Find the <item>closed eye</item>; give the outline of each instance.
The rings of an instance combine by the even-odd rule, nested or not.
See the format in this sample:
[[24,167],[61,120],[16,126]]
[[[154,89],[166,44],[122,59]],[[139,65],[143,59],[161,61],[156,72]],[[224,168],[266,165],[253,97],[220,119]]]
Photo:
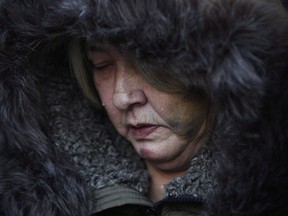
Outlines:
[[111,69],[111,66],[114,66],[115,63],[113,58],[107,53],[103,51],[89,51],[87,56],[90,64],[90,66],[94,73],[101,73]]
[[115,64],[111,63],[103,63],[99,64],[94,64],[93,67],[93,72],[95,81],[98,83],[105,80],[106,81],[114,77],[115,68]]
[[114,66],[116,66],[112,63],[103,63],[99,64],[93,65],[93,72],[97,74],[110,72],[114,71]]
[[100,82],[103,80],[107,81],[108,79],[113,78],[116,67],[116,63],[114,59],[109,53],[101,51],[102,52],[95,52],[89,51],[87,56],[90,63],[90,65],[94,75],[94,80],[98,82]]
[[112,64],[104,63],[100,63],[102,64],[98,64],[94,65],[93,63],[93,71],[97,73],[98,72],[102,72],[109,68]]

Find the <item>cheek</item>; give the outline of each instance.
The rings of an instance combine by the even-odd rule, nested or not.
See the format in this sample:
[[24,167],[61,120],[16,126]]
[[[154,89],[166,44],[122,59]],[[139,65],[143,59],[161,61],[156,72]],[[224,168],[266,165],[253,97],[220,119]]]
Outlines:
[[125,135],[124,126],[122,123],[121,114],[119,111],[120,110],[115,109],[114,106],[110,106],[110,104],[105,105],[105,107],[104,107],[109,117],[109,118],[118,132],[122,135]]
[[96,82],[98,81],[94,79],[95,86],[96,88],[102,103],[103,108],[105,109],[109,117],[109,118],[117,130],[121,135],[125,135],[126,132],[124,127],[122,123],[121,115],[121,111],[118,110],[114,105],[112,100],[113,92],[113,83],[105,82]]
[[[183,100],[178,97],[170,97],[165,100],[158,100],[159,102],[156,109],[157,109],[159,114],[166,123],[172,128],[174,132],[181,136],[185,136],[189,131],[194,130],[198,130],[202,124],[203,120],[205,117],[205,110],[203,104],[196,102],[188,102]],[[161,103],[161,101],[166,101],[164,102]]]
[[94,75],[94,84],[100,97],[103,107],[104,105],[108,105],[108,107],[110,103],[112,103],[113,85],[114,84],[110,81],[105,82],[100,79]]

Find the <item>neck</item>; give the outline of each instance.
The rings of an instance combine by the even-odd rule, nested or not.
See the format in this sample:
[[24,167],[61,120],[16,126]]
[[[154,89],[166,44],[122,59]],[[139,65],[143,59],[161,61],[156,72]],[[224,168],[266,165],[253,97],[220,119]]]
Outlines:
[[182,176],[185,174],[186,170],[176,171],[168,171],[157,168],[159,167],[154,166],[148,162],[146,162],[148,173],[149,171],[150,177],[150,185],[149,192],[148,196],[151,201],[156,202],[162,199],[163,197],[164,191],[165,193],[164,185],[170,183],[172,180],[173,179],[178,176]]

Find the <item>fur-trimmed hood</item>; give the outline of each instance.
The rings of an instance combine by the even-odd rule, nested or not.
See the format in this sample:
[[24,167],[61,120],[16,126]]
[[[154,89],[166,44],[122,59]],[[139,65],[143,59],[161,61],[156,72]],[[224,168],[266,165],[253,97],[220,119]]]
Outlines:
[[[69,42],[74,39],[109,41],[120,49],[130,50],[140,61],[144,61],[153,68],[157,66],[161,70],[181,79],[188,92],[197,89],[209,97],[213,108],[217,112],[215,128],[210,143],[192,163],[186,178],[175,179],[166,189],[169,194],[193,193],[197,196],[209,192],[209,197],[204,197],[208,215],[284,215],[288,213],[288,169],[286,165],[288,161],[288,89],[288,15],[279,4],[271,0],[221,0],[157,1],[153,0],[117,1],[93,0],[59,0],[55,1],[41,0],[1,0],[0,31],[1,36],[0,55],[0,215],[88,215],[92,193],[88,192],[87,187],[100,188],[108,184],[127,184],[145,193],[148,177],[142,162],[136,155],[130,145],[116,136],[104,113],[95,109],[83,96],[68,68],[66,52]],[[213,179],[217,178],[217,188]],[[123,170],[121,174],[114,170]],[[200,182],[205,184],[201,189]]]
[[[48,107],[47,113],[50,127],[49,135],[54,142],[58,150],[70,156],[74,164],[79,170],[88,183],[93,196],[97,196],[97,191],[104,188],[117,185],[124,186],[134,189],[147,196],[149,185],[149,176],[145,167],[144,163],[137,154],[131,144],[118,135],[103,111],[97,110],[88,102],[79,89],[74,81],[69,78],[69,74],[63,75],[54,74],[53,76],[45,78],[45,83],[41,84],[42,93],[46,99]],[[166,192],[163,198],[185,196],[189,195],[200,201],[206,201],[208,195],[216,185],[215,176],[215,170],[216,152],[211,140],[207,145],[191,162],[190,168],[185,176],[174,179],[171,183],[166,185]],[[60,73],[58,68],[55,73]]]

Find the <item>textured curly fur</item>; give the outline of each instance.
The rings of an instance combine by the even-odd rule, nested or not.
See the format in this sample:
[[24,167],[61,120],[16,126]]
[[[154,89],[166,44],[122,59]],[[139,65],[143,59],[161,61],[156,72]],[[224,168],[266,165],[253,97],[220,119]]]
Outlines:
[[54,147],[45,132],[44,116],[41,110],[42,102],[37,86],[36,79],[32,72],[36,68],[30,67],[29,62],[30,55],[35,52],[34,48],[41,43],[43,35],[41,32],[41,17],[46,2],[42,1],[43,5],[38,1],[1,1],[1,12],[0,17],[1,27],[0,31],[1,35],[0,89],[0,192],[0,215],[27,216],[46,215],[44,216],[67,215],[88,215],[89,210],[88,201],[88,194],[85,188],[84,182],[73,166],[69,162],[56,152]]
[[161,70],[181,80],[185,86],[188,94],[196,89],[206,94],[211,101],[213,109],[217,112],[215,129],[213,133],[214,143],[220,153],[217,166],[219,185],[214,193],[209,196],[207,203],[208,215],[246,215],[284,215],[288,214],[288,121],[288,18],[283,9],[270,1],[236,0],[193,0],[173,1],[137,0],[133,1],[77,0],[59,0],[55,1],[33,0],[20,0],[6,1],[1,2],[0,104],[0,215],[88,215],[88,196],[83,182],[70,164],[57,153],[45,131],[44,117],[41,96],[37,86],[37,79],[40,75],[38,61],[46,61],[42,51],[54,51],[71,38],[78,37],[90,40],[107,40],[121,49],[130,50],[141,61],[145,61],[149,67],[170,68],[171,70]]

